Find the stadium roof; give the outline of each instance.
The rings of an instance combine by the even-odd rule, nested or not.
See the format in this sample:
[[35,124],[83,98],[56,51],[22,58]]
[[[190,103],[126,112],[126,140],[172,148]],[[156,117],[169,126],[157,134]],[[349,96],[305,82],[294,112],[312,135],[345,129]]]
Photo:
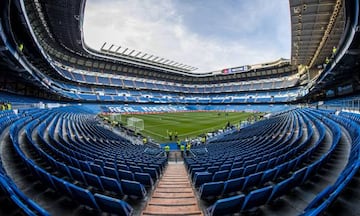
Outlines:
[[340,41],[344,28],[344,22],[345,24],[343,1],[341,0],[290,0],[291,23],[292,27],[292,51],[291,56],[292,64],[296,65],[301,64],[313,67],[324,63],[326,58],[331,55],[333,47],[337,47]]
[[[313,66],[323,63],[325,58],[331,53],[332,47],[338,44],[344,28],[344,13],[341,0],[290,0],[290,7],[292,30],[292,40],[291,44],[292,48],[291,59],[293,65],[303,64]],[[52,1],[39,0],[34,2],[37,7],[37,11],[42,14],[42,21],[44,26],[46,26],[46,30],[54,42],[73,54],[92,59],[94,58],[94,54],[102,54],[91,49],[84,44],[83,22],[86,0],[74,0]],[[130,64],[138,64],[144,67],[150,67],[152,65],[135,61]],[[168,71],[180,72],[184,75],[189,75],[189,71],[173,70]],[[113,62],[117,61],[110,56],[104,55],[105,59],[109,57],[109,61]],[[213,74],[209,73],[207,74],[201,74],[201,76],[208,76]],[[116,59],[125,62],[129,59]],[[327,37],[330,31],[331,37]],[[164,66],[160,65],[160,67],[167,68]],[[158,67],[155,63],[153,66]]]

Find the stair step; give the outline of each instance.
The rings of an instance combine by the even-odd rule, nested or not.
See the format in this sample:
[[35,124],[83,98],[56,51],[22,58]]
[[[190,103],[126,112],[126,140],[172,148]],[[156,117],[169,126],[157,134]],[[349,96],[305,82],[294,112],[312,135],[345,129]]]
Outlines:
[[162,177],[146,207],[142,214],[143,215],[203,215],[199,207],[191,184],[188,177],[184,164],[169,164]]
[[163,215],[169,214],[174,215],[182,215],[197,214],[201,214],[197,206],[155,206],[149,205],[151,206],[147,206],[144,212],[144,214]]
[[149,202],[148,204],[151,205],[197,205],[196,200],[195,200],[192,198],[178,198],[170,199],[156,198],[152,198]]
[[156,190],[152,197],[161,198],[189,198],[194,197],[194,195],[191,191],[191,193],[164,193],[156,192]]
[[193,192],[192,188],[174,188],[176,187],[171,188],[167,188],[159,187],[161,188],[157,188],[156,192],[163,193],[191,193]]

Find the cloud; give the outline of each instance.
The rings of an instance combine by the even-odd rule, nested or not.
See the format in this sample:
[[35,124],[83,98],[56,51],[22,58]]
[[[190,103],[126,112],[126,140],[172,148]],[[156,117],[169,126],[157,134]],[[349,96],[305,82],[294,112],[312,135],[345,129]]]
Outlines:
[[282,0],[249,0],[245,1],[235,0],[220,1],[214,0],[175,0],[171,1],[165,0],[117,0],[87,0],[85,11],[84,29],[85,43],[98,50],[105,41],[111,43],[169,59],[200,68],[197,72],[207,72],[226,68],[275,60],[281,57],[290,58],[290,22],[288,1]]

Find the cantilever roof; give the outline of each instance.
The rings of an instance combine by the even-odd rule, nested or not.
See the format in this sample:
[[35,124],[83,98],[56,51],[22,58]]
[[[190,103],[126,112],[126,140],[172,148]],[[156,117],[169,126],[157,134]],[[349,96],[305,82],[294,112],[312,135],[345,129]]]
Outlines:
[[291,23],[292,27],[292,51],[291,56],[292,64],[296,65],[301,64],[313,67],[324,63],[324,60],[331,55],[333,46],[337,47],[340,41],[344,28],[345,19],[344,16],[344,4],[342,0],[290,0]]

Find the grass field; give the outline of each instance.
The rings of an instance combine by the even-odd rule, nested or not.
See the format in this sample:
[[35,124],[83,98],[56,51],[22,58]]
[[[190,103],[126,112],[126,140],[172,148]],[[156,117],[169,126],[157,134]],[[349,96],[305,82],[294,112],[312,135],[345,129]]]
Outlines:
[[126,125],[127,118],[132,117],[143,119],[144,123],[144,130],[140,132],[145,136],[149,136],[156,141],[161,143],[170,141],[167,135],[167,130],[175,132],[176,130],[178,133],[178,137],[181,139],[195,137],[201,134],[223,128],[225,127],[228,121],[232,124],[237,124],[242,121],[247,119],[250,116],[255,114],[242,112],[236,113],[231,112],[226,115],[225,113],[211,112],[187,112],[183,113],[173,113],[151,114],[144,114],[122,115],[121,119],[124,125]]

